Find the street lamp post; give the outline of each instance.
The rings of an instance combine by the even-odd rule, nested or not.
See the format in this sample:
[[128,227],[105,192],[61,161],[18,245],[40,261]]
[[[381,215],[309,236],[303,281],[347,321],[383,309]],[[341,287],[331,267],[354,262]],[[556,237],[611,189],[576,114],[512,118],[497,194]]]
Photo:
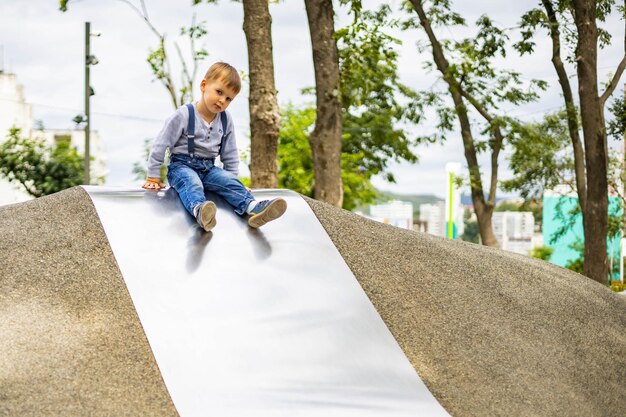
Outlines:
[[90,98],[94,93],[90,85],[90,66],[98,63],[97,58],[90,53],[90,36],[99,36],[99,34],[91,33],[90,26],[90,22],[85,22],[85,122],[85,138],[84,161],[84,183],[89,186],[90,182]]

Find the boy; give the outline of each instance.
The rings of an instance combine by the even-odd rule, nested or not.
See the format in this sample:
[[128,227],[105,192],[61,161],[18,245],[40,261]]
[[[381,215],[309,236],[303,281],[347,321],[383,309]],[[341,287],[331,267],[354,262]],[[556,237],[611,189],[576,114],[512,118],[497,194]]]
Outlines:
[[[208,232],[216,225],[216,204],[211,201],[206,201],[205,190],[214,192],[224,198],[238,215],[249,215],[248,223],[252,228],[257,228],[281,216],[286,211],[286,201],[280,198],[257,202],[249,191],[238,179],[239,156],[235,139],[233,120],[225,110],[240,91],[241,81],[236,69],[227,63],[219,62],[210,67],[200,85],[201,99],[194,105],[181,106],[167,121],[152,145],[148,165],[148,176],[142,188],[157,191],[165,187],[160,178],[160,170],[164,160],[166,148],[170,148],[171,155],[167,177],[170,184],[177,192],[186,210],[195,217],[202,228]],[[218,155],[223,163],[223,169],[213,165]]]

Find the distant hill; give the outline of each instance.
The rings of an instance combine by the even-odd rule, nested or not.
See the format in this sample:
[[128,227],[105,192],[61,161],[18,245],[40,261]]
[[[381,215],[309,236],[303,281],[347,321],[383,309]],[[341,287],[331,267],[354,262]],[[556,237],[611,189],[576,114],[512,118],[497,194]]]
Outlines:
[[433,204],[444,200],[444,199],[431,194],[410,194],[412,195],[394,193],[392,192],[383,192],[383,195],[390,200],[398,200],[412,203],[416,212],[421,204]]
[[[416,215],[419,214],[419,206],[422,204],[431,204],[439,202],[444,200],[444,199],[431,194],[402,194],[386,191],[381,191],[383,198],[377,203],[381,204],[387,201],[394,200],[398,200],[412,203],[414,212]],[[353,211],[358,212],[369,213],[369,205],[365,206],[360,206],[356,207]]]
[[[445,199],[432,194],[403,194],[386,191],[380,191],[384,198],[377,202],[381,204],[389,200],[398,200],[412,203],[415,215],[419,213],[419,206],[423,204],[436,204],[434,203],[445,201]],[[466,206],[473,206],[471,195],[467,194],[461,194],[461,205]],[[500,196],[496,198],[496,204],[502,201],[517,197],[510,195]],[[359,206],[353,210],[367,213],[369,213],[369,205],[367,206]]]

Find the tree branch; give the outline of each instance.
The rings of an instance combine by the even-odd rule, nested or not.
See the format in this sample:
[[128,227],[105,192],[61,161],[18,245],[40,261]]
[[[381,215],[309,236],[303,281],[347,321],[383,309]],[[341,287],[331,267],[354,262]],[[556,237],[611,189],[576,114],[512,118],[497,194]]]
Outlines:
[[459,90],[462,96],[472,104],[472,105],[489,124],[493,133],[494,137],[491,156],[491,174],[488,201],[490,205],[495,206],[495,200],[497,188],[498,166],[498,160],[500,151],[504,141],[504,136],[500,127],[497,123],[497,119],[490,115],[486,108],[474,97],[472,96],[459,86]]
[[[176,95],[176,89],[173,81],[171,76],[171,72],[170,63],[165,50],[165,38],[162,38],[162,45],[164,57],[164,61],[163,66],[164,64],[165,72],[164,70],[166,81],[167,79],[166,87],[170,93],[174,103],[174,107],[177,108],[179,104],[177,104]],[[181,97],[181,101],[180,105],[184,104]]]
[[573,94],[567,73],[561,57],[560,24],[553,6],[550,0],[541,0],[548,18],[550,35],[552,40],[552,62],[558,77],[565,103],[569,135],[572,143],[574,159],[574,168],[577,194],[579,198],[579,203],[582,209],[585,210],[587,198],[586,193],[587,184],[585,173],[584,156],[584,152],[580,138],[579,129],[578,116]]
[[[463,101],[463,91],[460,84],[450,69],[450,65],[445,56],[444,48],[435,35],[423,7],[423,0],[409,0],[419,17],[420,24],[426,33],[431,44],[434,61],[444,80],[448,85],[450,94],[455,106],[461,129],[461,135],[464,146],[465,157],[468,164],[471,192],[475,210],[478,220],[481,237],[485,245],[494,246],[498,245],[491,223],[493,208],[492,202],[495,198],[495,191],[497,175],[497,155],[500,145],[497,138],[492,151],[492,182],[490,188],[490,199],[487,203],[484,195],[480,169],[478,161],[476,148],[472,134],[467,109]],[[494,167],[494,152],[496,157]]]
[[497,124],[492,124],[491,126],[495,139],[492,147],[491,160],[491,169],[490,188],[489,193],[488,202],[490,206],[495,207],[498,177],[498,169],[499,165],[498,161],[500,152],[504,141],[504,137],[501,130],[500,126]]
[[626,54],[622,59],[618,66],[614,75],[610,83],[605,91],[600,98],[600,104],[603,108],[608,99],[614,91],[617,86],[620,79],[626,67]]
[[481,103],[468,93],[461,87],[459,85],[459,90],[462,96],[469,101],[472,105],[481,115],[485,120],[493,125],[494,119],[487,111]]
[[144,2],[142,0],[141,3],[143,10],[143,12],[140,10],[133,4],[128,0],[117,0],[127,5],[137,14],[141,17],[155,35],[161,39],[163,39],[163,35],[154,27],[148,17]]
[[147,20],[148,18],[149,20],[147,8],[144,0],[140,0],[141,7],[142,7],[143,14]]
[[[191,81],[193,82],[197,73],[198,63],[194,54],[195,52],[195,39],[192,32],[190,30],[189,36],[190,40],[190,44],[192,53],[192,57],[193,69],[191,76]],[[196,14],[195,11],[192,15],[192,22],[191,26],[193,29],[196,25]]]
[[177,42],[174,42],[175,47],[182,64],[183,72],[182,70],[185,79],[182,80],[185,84],[193,82],[193,81],[190,76],[186,63],[181,50]]

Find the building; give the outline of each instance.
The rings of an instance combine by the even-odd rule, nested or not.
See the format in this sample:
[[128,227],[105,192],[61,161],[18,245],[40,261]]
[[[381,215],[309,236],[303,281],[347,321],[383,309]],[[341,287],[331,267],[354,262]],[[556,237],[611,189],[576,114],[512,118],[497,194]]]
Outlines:
[[[550,247],[553,251],[549,261],[555,264],[564,267],[569,263],[579,258],[581,255],[580,251],[574,248],[575,245],[582,245],[584,241],[584,233],[581,213],[574,214],[578,206],[578,199],[576,193],[563,186],[559,186],[554,190],[545,190],[543,197],[542,229],[544,245]],[[558,240],[553,241],[555,234],[563,227],[566,222],[572,220],[572,226],[567,229]]]
[[[10,128],[16,127],[29,136],[32,134],[32,106],[26,102],[22,85],[17,84],[16,74],[6,74],[0,67],[0,143],[4,140]],[[9,183],[6,179],[0,179],[0,205],[8,204],[25,201],[31,198],[21,186]]]
[[25,136],[31,137],[32,133],[32,106],[26,102],[22,85],[17,84],[16,74],[6,74],[0,68],[0,130],[2,140],[10,128],[15,127],[19,128]]
[[533,248],[534,238],[534,218],[532,212],[516,212],[507,211],[503,212],[494,212],[492,216],[492,224],[495,236],[503,250],[505,250],[525,255],[529,255]]
[[412,230],[413,224],[413,207],[412,203],[395,200],[384,204],[370,206],[370,217],[374,220],[378,221],[408,230]]
[[[425,225],[425,231],[432,235],[443,237],[447,237],[448,234],[446,218],[447,210],[447,206],[445,201],[441,201],[433,204],[421,204],[419,207],[420,212],[419,221]],[[463,207],[460,206],[453,217],[459,217],[459,212],[461,220],[454,221],[453,230],[453,239],[459,239],[464,232],[464,222],[462,221],[463,211]]]
[[447,188],[444,201],[433,203],[419,205],[419,225],[424,228],[426,232],[432,235],[454,239],[459,239],[464,232],[464,208],[462,204],[459,181],[461,177],[461,163],[451,162],[446,164],[445,168],[446,172]]
[[[550,258],[550,262],[565,267],[571,262],[581,257],[584,243],[584,230],[582,220],[582,215],[578,209],[578,199],[577,194],[563,187],[559,187],[554,190],[545,190],[543,197],[542,229],[544,245],[552,248],[553,252]],[[622,212],[620,197],[609,196],[609,213],[618,215]],[[607,239],[607,249],[613,252],[613,258],[618,260],[620,254],[619,235],[614,239]],[[564,232],[558,240],[554,241],[555,236],[562,228]],[[571,223],[570,227],[563,228],[567,223]]]
[[426,224],[426,232],[432,235],[444,237],[446,235],[445,212],[445,202],[441,201],[434,204],[423,204],[419,206],[420,213],[419,220]]
[[[30,138],[37,137],[45,139],[48,144],[52,145],[62,139],[69,139],[71,146],[75,148],[79,154],[84,154],[84,142],[85,134],[83,129],[46,129],[42,130],[34,129],[32,105],[26,101],[23,85],[18,84],[16,74],[5,73],[0,67],[0,142],[4,141],[10,129],[16,127],[20,129],[23,136]],[[106,167],[105,155],[101,139],[97,131],[90,131],[90,154],[93,158],[90,166],[93,179],[104,179],[107,172]],[[0,179],[0,205],[24,201],[31,198],[20,185],[10,183],[4,179]]]

